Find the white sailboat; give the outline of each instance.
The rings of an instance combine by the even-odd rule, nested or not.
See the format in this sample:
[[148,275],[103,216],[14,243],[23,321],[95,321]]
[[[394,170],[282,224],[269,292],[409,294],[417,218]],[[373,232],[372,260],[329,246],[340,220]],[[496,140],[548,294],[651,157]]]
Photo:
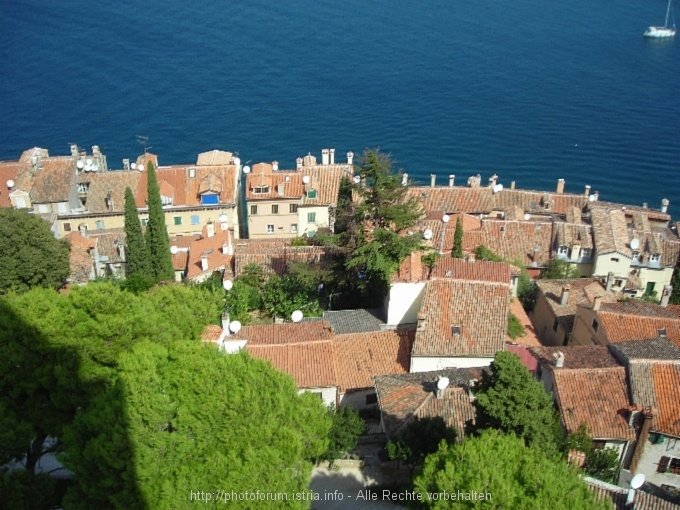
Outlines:
[[[662,27],[656,26],[652,26],[648,27],[644,34],[645,37],[656,38],[663,38],[674,37],[676,30],[674,21],[672,27],[668,27],[668,19],[671,12],[671,6],[672,0],[669,0],[667,10],[664,26]],[[672,19],[674,20],[674,14]]]

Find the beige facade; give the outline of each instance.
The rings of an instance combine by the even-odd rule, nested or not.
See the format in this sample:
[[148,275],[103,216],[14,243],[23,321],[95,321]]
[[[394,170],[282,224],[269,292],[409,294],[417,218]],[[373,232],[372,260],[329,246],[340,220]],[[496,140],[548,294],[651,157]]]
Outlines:
[[298,210],[299,200],[294,198],[286,199],[282,197],[278,199],[252,199],[247,202],[248,232],[249,238],[264,238],[268,237],[285,238],[297,237],[300,233],[300,227]]
[[579,306],[574,322],[574,327],[569,341],[569,345],[606,345],[608,342],[606,334],[599,321],[596,312],[592,307]]
[[538,292],[532,318],[532,322],[537,333],[543,345],[552,346],[560,346],[564,345],[567,338],[567,332],[555,314],[553,309],[542,292]]

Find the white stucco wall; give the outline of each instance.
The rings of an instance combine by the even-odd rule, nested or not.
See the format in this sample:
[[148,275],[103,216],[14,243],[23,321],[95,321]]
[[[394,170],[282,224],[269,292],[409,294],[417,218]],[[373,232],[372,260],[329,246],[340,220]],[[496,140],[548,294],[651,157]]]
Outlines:
[[313,393],[319,395],[323,402],[324,406],[329,407],[336,408],[337,387],[333,386],[331,387],[309,388],[303,388],[298,390],[298,394],[301,394],[305,392]]
[[[631,262],[631,258],[619,253],[613,252],[614,253],[597,254],[593,269],[593,275],[602,277],[606,277],[609,272],[613,272],[616,277],[626,279],[628,276]],[[611,259],[618,259],[618,262],[615,261]]]
[[[320,228],[329,228],[329,206],[298,206],[298,235],[302,235],[308,231],[316,231]],[[308,223],[308,213],[315,213],[315,223]]]
[[641,268],[639,276],[640,278],[642,290],[638,292],[639,296],[643,294],[646,289],[647,284],[654,281],[655,285],[654,291],[656,292],[657,299],[660,300],[661,298],[664,286],[670,285],[671,280],[674,268],[655,269],[645,268]]
[[410,373],[418,372],[433,371],[449,368],[461,368],[487,366],[493,361],[493,357],[433,357],[411,356]]
[[225,353],[230,354],[236,353],[245,347],[247,340],[231,340],[229,336],[223,334],[223,338],[222,336],[218,341],[218,345],[221,343]]
[[[649,438],[645,441],[643,453],[640,458],[634,474],[641,473],[645,475],[646,481],[658,486],[663,484],[673,486],[680,489],[680,474],[670,473],[658,473],[657,470],[661,456],[680,458],[680,438],[665,437],[663,444],[652,444]],[[654,436],[650,435],[650,438]]]
[[395,325],[409,323],[415,323],[417,320],[417,315],[421,308],[426,285],[423,281],[419,283],[393,283],[390,287],[389,293],[386,300],[387,320],[387,325]]

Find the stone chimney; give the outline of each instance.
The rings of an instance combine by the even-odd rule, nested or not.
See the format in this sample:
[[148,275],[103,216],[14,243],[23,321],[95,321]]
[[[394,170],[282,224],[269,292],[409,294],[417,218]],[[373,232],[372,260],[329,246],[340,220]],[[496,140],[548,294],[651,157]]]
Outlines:
[[450,176],[449,174],[449,187],[454,187],[455,178],[455,174],[451,174]]
[[426,315],[422,312],[417,313],[417,330],[422,332],[425,328],[427,323],[426,319]]
[[558,351],[559,352],[554,353],[553,355],[555,368],[563,368],[565,359],[565,357],[563,353]]
[[278,161],[273,161],[272,164],[272,170],[274,171],[278,171],[279,169],[279,165]]
[[230,317],[228,311],[226,311],[222,314],[222,318],[221,321],[223,330],[227,331],[227,335],[229,330]]
[[125,245],[122,241],[118,240],[117,243],[118,252],[121,259],[121,260],[126,261],[126,256]]
[[202,271],[207,271],[209,268],[208,260],[208,256],[207,254],[203,254],[201,257],[201,265]]
[[322,165],[328,165],[329,163],[329,149],[325,148],[327,149],[322,149]]
[[402,177],[402,181],[401,182],[402,186],[407,186],[408,182],[408,173],[403,173]]
[[667,213],[668,207],[670,202],[669,201],[667,198],[663,198],[661,204],[661,212],[663,213]]
[[664,308],[668,306],[669,302],[673,289],[674,288],[670,285],[665,285],[663,289],[660,305]]
[[233,255],[233,246],[232,242],[231,231],[227,229],[227,241],[225,245],[226,247],[226,252],[222,251],[227,255]]
[[496,185],[498,178],[499,177],[495,174],[490,177],[489,178],[489,187],[492,187]]
[[209,238],[214,237],[215,233],[215,230],[213,222],[208,222],[206,226],[206,231],[208,239]]
[[585,185],[584,191],[584,195],[589,198],[591,187],[590,185]]
[[556,193],[560,194],[564,193],[565,181],[565,179],[561,178],[557,181]]
[[564,306],[568,304],[570,291],[570,285],[566,284],[562,288],[560,303],[561,306]]
[[513,189],[513,191],[516,187],[516,183],[513,179],[513,181],[511,181],[510,189]]
[[350,151],[347,154],[347,164],[352,166],[353,162],[354,153]]
[[78,148],[76,144],[71,144],[70,147],[71,156],[74,158],[78,158],[79,157],[79,153]]
[[301,170],[303,165],[303,159],[300,157],[299,156],[296,160],[296,170]]
[[335,163],[335,150],[336,149],[333,148],[329,149],[330,163],[330,165],[334,165]]
[[434,188],[435,187],[436,179],[436,174],[430,174],[430,187]]
[[612,272],[608,272],[607,278],[606,281],[606,290],[607,292],[611,292],[613,284],[614,277],[614,273]]
[[595,296],[593,301],[592,308],[593,311],[597,311],[600,309],[602,298],[602,296]]

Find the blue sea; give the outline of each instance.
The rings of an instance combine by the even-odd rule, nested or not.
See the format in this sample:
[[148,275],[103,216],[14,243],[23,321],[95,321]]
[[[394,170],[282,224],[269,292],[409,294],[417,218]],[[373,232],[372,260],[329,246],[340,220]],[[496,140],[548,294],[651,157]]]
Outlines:
[[71,141],[89,150],[96,143],[107,153],[110,168],[122,168],[121,158],[135,158],[143,149],[135,137],[143,134],[162,164],[189,163],[202,151],[218,148],[238,152],[244,162],[279,161],[282,168],[293,168],[296,157],[334,146],[339,161],[349,149],[358,154],[366,147],[382,149],[415,180],[425,184],[434,172],[442,185],[452,173],[460,184],[473,174],[498,174],[506,187],[513,179],[522,188],[553,189],[558,178],[565,178],[567,191],[579,192],[589,183],[602,199],[658,206],[663,196],[671,199],[670,213],[680,212],[680,36],[670,41],[647,40],[641,36],[648,24],[663,24],[666,0],[644,0],[547,2],[535,0],[431,0],[427,2],[346,0],[224,1],[96,1],[0,0],[0,160],[14,159],[33,145],[49,148],[51,154],[67,154]]

